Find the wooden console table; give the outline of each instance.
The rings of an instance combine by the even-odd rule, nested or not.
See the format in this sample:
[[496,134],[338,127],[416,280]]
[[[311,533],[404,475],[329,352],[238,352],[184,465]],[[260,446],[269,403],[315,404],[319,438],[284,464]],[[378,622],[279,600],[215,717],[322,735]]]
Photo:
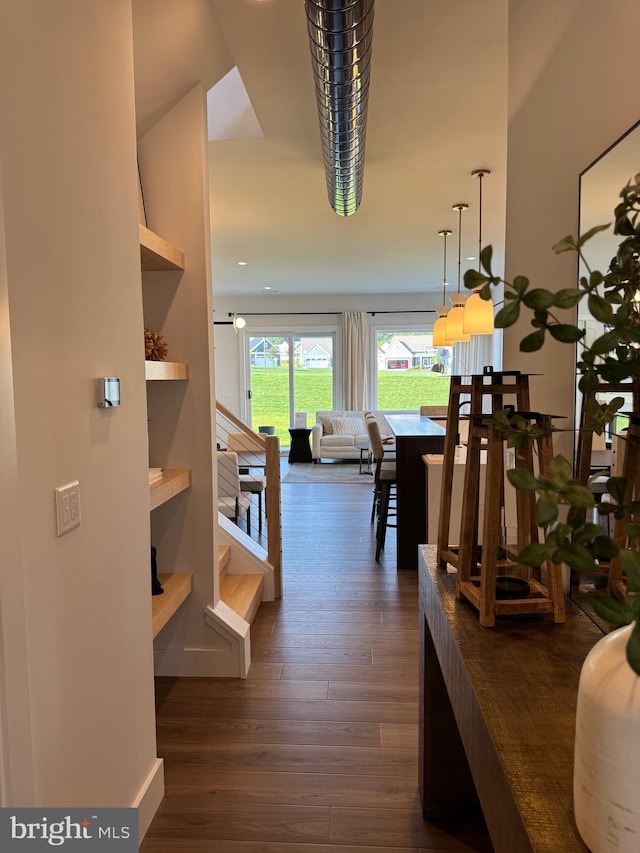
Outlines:
[[425,820],[440,820],[474,814],[481,807],[496,853],[583,853],[587,850],[574,825],[572,798],[575,707],[580,670],[587,653],[603,633],[571,601],[567,601],[566,624],[553,624],[549,619],[538,617],[501,618],[495,628],[481,628],[476,611],[467,602],[455,600],[455,576],[436,567],[436,546],[427,545],[420,548],[419,582],[420,596],[420,787]]

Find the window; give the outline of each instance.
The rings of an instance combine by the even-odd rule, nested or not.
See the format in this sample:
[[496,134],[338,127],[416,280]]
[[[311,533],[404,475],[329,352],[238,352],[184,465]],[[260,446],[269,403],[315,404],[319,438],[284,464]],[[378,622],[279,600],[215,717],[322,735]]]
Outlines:
[[449,347],[433,348],[431,331],[413,330],[376,330],[375,335],[377,408],[383,410],[419,409],[420,405],[447,405],[449,397],[449,377],[453,349]]

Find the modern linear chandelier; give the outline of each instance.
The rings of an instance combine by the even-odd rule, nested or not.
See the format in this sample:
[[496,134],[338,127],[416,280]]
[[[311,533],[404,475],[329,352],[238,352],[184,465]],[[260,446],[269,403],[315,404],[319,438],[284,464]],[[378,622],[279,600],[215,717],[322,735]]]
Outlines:
[[362,199],[367,113],[373,31],[374,0],[305,0],[308,30],[329,202],[335,214],[346,217],[356,213]]

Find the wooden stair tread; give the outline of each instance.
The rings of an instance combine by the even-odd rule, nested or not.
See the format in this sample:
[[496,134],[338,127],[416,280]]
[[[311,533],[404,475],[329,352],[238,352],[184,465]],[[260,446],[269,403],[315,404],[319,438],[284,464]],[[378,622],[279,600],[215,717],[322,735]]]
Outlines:
[[220,597],[229,607],[248,622],[252,622],[260,604],[262,591],[264,584],[264,576],[260,574],[225,574],[220,583]]
[[189,573],[173,572],[175,573],[159,573],[158,578],[164,589],[164,594],[152,596],[152,635],[154,639],[190,594],[193,588],[193,575]]

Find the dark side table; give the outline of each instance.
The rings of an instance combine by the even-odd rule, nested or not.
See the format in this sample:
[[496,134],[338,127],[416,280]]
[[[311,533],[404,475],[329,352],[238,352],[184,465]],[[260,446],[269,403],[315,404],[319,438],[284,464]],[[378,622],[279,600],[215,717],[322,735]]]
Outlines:
[[312,462],[312,454],[309,440],[312,430],[311,428],[289,428],[289,433],[291,437],[290,449],[288,459],[289,463],[301,463]]

